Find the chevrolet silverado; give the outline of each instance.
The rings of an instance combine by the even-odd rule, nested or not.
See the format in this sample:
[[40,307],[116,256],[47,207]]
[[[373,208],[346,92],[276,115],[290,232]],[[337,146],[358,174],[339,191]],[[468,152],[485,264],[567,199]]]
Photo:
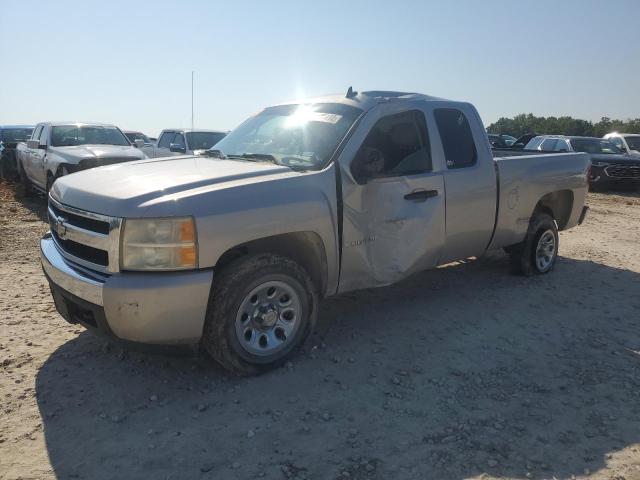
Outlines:
[[346,95],[328,96],[266,108],[240,125],[204,155],[164,158],[103,167],[60,178],[49,192],[50,231],[41,241],[42,263],[59,313],[67,320],[122,340],[155,344],[200,344],[226,368],[239,374],[257,374],[282,363],[302,344],[315,325],[319,299],[353,290],[393,284],[418,271],[503,248],[509,252],[513,270],[526,275],[545,274],[552,270],[558,253],[558,231],[576,226],[584,219],[589,156],[581,153],[527,155],[494,159],[480,116],[472,105],[419,94],[383,91],[355,92],[351,88]]

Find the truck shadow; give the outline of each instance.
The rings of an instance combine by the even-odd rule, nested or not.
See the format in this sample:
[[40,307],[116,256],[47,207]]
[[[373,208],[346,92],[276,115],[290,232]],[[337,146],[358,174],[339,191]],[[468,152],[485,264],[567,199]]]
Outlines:
[[41,367],[35,386],[50,460],[57,478],[443,478],[468,478],[486,472],[495,477],[524,478],[563,478],[606,469],[640,440],[640,297],[640,274],[587,261],[560,258],[553,274],[526,279],[507,275],[507,257],[495,253],[490,257],[424,272],[396,286],[350,294],[326,301],[321,308],[319,332],[290,365],[255,379],[231,378],[206,358],[170,356],[124,351],[85,333],[61,346]]
[[44,194],[38,193],[33,193],[28,196],[26,196],[22,185],[14,183],[7,183],[14,192],[14,200],[23,206],[38,218],[42,222],[48,223],[47,212],[47,203]]

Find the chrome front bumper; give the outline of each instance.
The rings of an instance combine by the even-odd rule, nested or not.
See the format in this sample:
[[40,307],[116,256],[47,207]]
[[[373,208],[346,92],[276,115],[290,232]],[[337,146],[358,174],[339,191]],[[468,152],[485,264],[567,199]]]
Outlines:
[[100,282],[98,274],[92,278],[87,272],[83,273],[79,268],[75,268],[65,261],[64,257],[59,253],[49,233],[41,239],[41,258],[43,269],[50,280],[58,286],[68,292],[80,298],[96,305],[103,306],[103,293],[104,281]]
[[41,239],[41,256],[43,269],[50,283],[58,311],[67,319],[85,324],[80,314],[77,321],[69,318],[69,311],[85,311],[104,318],[103,322],[88,323],[88,327],[103,326],[102,330],[120,339],[142,343],[161,344],[185,344],[198,342],[202,334],[213,276],[213,270],[202,270],[183,272],[164,272],[150,273],[128,272],[110,275],[95,272],[66,260],[58,250],[51,236],[47,234]]

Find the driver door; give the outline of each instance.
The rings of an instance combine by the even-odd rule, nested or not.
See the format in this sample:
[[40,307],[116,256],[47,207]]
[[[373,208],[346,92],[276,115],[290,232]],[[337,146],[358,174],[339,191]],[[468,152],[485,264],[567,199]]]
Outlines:
[[343,210],[342,253],[339,292],[392,284],[418,271],[436,266],[442,253],[445,236],[445,195],[442,169],[435,166],[432,158],[427,123],[424,112],[419,108],[411,109],[391,103],[380,105],[368,113],[341,155],[341,167]]
[[33,182],[42,188],[46,188],[46,174],[45,165],[47,153],[48,135],[49,126],[44,125],[40,133],[39,140],[40,148],[36,149],[32,149],[29,159],[31,166],[31,170],[30,175]]

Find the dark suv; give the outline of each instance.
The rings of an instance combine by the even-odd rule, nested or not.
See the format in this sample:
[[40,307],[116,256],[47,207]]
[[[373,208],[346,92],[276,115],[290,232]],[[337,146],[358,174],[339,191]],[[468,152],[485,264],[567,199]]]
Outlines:
[[15,150],[17,143],[24,141],[30,138],[32,132],[34,127],[25,125],[12,125],[8,126],[0,126],[0,142],[3,146],[0,149],[0,176],[4,178],[9,178],[17,175],[17,166],[15,154]]

